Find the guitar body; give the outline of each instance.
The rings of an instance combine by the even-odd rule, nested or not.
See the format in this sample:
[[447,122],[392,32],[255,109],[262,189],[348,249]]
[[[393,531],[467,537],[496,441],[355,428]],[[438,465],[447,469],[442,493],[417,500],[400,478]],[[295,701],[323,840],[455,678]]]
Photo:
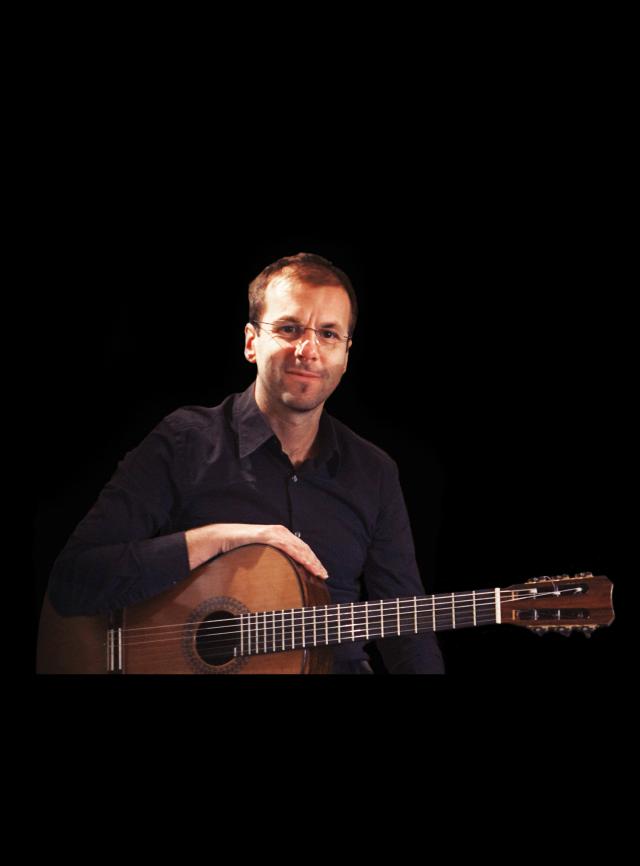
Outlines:
[[274,653],[234,655],[231,649],[226,659],[218,646],[214,660],[208,651],[208,633],[221,631],[231,618],[266,610],[288,610],[331,603],[329,594],[321,579],[312,576],[280,550],[266,545],[247,545],[210,560],[173,587],[154,598],[126,609],[118,622],[108,616],[82,617],[60,617],[46,598],[42,611],[38,645],[37,667],[38,673],[61,674],[90,673],[163,674],[322,674],[331,672],[333,659],[331,647],[303,648]]

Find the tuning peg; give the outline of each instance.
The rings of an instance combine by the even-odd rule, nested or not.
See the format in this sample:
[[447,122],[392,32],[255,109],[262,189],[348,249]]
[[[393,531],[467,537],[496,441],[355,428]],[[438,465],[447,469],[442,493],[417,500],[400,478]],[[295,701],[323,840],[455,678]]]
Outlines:
[[592,629],[588,627],[585,627],[581,629],[582,632],[586,638],[591,638],[592,636]]
[[546,629],[545,629],[541,627],[537,627],[532,629],[533,633],[539,636],[543,636],[546,632]]
[[565,637],[569,637],[571,633],[571,629],[567,628],[561,628],[557,629],[558,633]]

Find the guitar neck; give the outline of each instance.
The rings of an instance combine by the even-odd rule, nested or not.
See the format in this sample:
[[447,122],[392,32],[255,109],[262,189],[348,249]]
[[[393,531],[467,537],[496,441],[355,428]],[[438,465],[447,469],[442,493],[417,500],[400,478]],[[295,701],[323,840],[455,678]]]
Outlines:
[[350,641],[363,641],[405,635],[465,628],[501,622],[501,589],[484,590],[420,596],[269,611],[246,614],[241,617],[240,652],[244,654],[263,651],[283,651],[305,647],[336,645]]

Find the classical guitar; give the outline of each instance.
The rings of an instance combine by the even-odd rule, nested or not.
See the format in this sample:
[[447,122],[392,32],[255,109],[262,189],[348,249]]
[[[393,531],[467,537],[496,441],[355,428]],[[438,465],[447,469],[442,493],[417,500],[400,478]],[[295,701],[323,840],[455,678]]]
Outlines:
[[60,617],[45,598],[40,621],[37,663],[38,673],[63,674],[286,674],[331,673],[332,646],[349,641],[393,638],[399,635],[506,623],[542,633],[579,631],[587,635],[613,621],[612,584],[607,577],[586,573],[536,578],[504,588],[338,604],[332,604],[326,586],[281,551],[268,545],[250,544],[214,558],[193,571],[188,577],[155,598],[112,614],[89,617]]

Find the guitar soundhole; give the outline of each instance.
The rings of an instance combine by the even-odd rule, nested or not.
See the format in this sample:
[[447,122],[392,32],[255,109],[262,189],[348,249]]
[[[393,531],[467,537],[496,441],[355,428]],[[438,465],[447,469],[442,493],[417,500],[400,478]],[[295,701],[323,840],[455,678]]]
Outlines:
[[238,620],[231,612],[223,610],[219,610],[211,613],[201,622],[197,630],[195,643],[197,653],[206,664],[212,666],[222,666],[234,659],[234,649],[237,644],[236,634]]

